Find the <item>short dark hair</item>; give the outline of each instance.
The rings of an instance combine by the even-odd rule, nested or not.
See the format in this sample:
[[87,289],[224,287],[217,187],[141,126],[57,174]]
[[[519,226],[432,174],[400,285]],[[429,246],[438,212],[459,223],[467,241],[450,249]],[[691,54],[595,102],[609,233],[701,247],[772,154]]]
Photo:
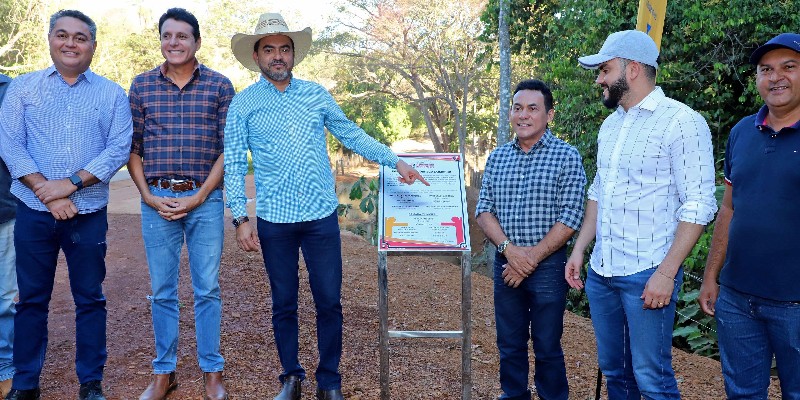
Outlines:
[[548,86],[542,81],[537,79],[527,79],[529,80],[524,80],[518,83],[512,95],[516,95],[519,91],[526,90],[530,90],[537,91],[541,92],[544,98],[545,111],[550,111],[553,107],[553,98],[552,93]]
[[646,77],[652,81],[655,82],[656,76],[656,68],[650,65],[646,64],[642,64],[640,63],[642,65],[643,69],[645,72]]
[[169,8],[160,18],[158,27],[159,29],[159,35],[161,35],[163,25],[166,20],[171,19],[184,22],[188,24],[192,27],[195,40],[199,40],[201,36],[199,24],[197,18],[190,12],[183,8],[176,8]]
[[51,34],[57,21],[61,18],[66,17],[70,17],[75,18],[85,23],[88,27],[93,41],[96,41],[97,26],[93,20],[85,14],[80,11],[76,10],[64,10],[62,9],[51,15],[50,20],[48,35]]
[[[271,35],[265,35],[257,40],[254,44],[253,47],[253,52],[256,53],[258,52],[258,49],[260,41],[265,37],[269,36],[273,36]],[[288,36],[292,45],[292,51],[294,51],[294,43],[292,38]]]

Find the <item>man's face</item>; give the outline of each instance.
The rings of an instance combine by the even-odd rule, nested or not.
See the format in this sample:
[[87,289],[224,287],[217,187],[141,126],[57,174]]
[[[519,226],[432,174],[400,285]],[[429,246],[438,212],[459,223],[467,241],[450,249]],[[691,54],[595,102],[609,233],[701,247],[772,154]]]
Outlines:
[[192,26],[185,22],[176,20],[171,18],[166,20],[161,27],[161,51],[168,65],[175,66],[180,66],[195,62],[195,55],[201,44],[200,39],[195,40]]
[[603,90],[601,98],[603,105],[611,109],[616,109],[620,104],[624,97],[628,92],[630,88],[627,82],[626,69],[626,64],[620,59],[616,58],[600,65],[598,69],[599,71],[596,81]]
[[263,38],[258,42],[257,49],[253,54],[253,57],[265,77],[273,83],[284,83],[291,78],[291,72],[294,65],[294,52],[292,40],[288,36],[280,35],[271,35]]
[[760,95],[771,111],[784,110],[788,112],[800,109],[800,53],[787,48],[779,48],[764,54],[757,65],[756,85]]
[[66,77],[70,78],[74,78],[87,70],[91,64],[94,52],[96,48],[96,43],[90,32],[88,25],[79,19],[71,17],[61,17],[56,22],[48,37],[51,58],[57,70]]
[[513,129],[521,143],[529,145],[535,144],[545,132],[548,123],[552,121],[554,114],[554,109],[545,110],[545,100],[543,94],[537,90],[520,90],[514,95],[512,107],[510,113],[510,121]]

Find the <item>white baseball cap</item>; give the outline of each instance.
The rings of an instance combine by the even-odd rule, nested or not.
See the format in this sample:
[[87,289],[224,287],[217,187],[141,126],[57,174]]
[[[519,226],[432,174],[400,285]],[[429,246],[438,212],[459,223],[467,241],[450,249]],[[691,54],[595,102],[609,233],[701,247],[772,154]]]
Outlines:
[[601,64],[615,58],[622,58],[634,61],[657,68],[658,66],[657,59],[659,55],[658,49],[654,41],[646,33],[636,30],[627,30],[613,33],[608,36],[598,54],[590,55],[577,58],[582,67],[589,69],[595,69]]

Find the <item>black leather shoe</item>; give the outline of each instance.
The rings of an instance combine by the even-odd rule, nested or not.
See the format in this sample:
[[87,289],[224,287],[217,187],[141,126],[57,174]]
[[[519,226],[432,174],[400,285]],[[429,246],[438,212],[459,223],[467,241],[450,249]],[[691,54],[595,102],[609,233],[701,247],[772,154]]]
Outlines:
[[95,381],[91,381],[80,385],[79,394],[79,400],[106,400],[103,394],[102,389],[101,381],[97,380]]
[[340,389],[323,390],[317,387],[317,391],[316,398],[319,400],[345,400]]
[[283,387],[281,391],[273,400],[301,400],[301,378],[298,376],[290,375],[285,377],[283,383]]
[[33,389],[23,390],[13,389],[6,395],[5,400],[40,400],[40,389],[36,388],[37,389]]

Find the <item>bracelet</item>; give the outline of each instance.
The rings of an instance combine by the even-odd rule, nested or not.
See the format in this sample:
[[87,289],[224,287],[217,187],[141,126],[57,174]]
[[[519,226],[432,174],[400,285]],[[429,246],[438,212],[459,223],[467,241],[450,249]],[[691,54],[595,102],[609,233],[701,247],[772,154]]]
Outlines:
[[658,269],[654,270],[663,276],[668,278],[669,279],[674,280],[672,281],[677,282],[677,279],[673,277],[671,277],[666,274],[662,272]]

